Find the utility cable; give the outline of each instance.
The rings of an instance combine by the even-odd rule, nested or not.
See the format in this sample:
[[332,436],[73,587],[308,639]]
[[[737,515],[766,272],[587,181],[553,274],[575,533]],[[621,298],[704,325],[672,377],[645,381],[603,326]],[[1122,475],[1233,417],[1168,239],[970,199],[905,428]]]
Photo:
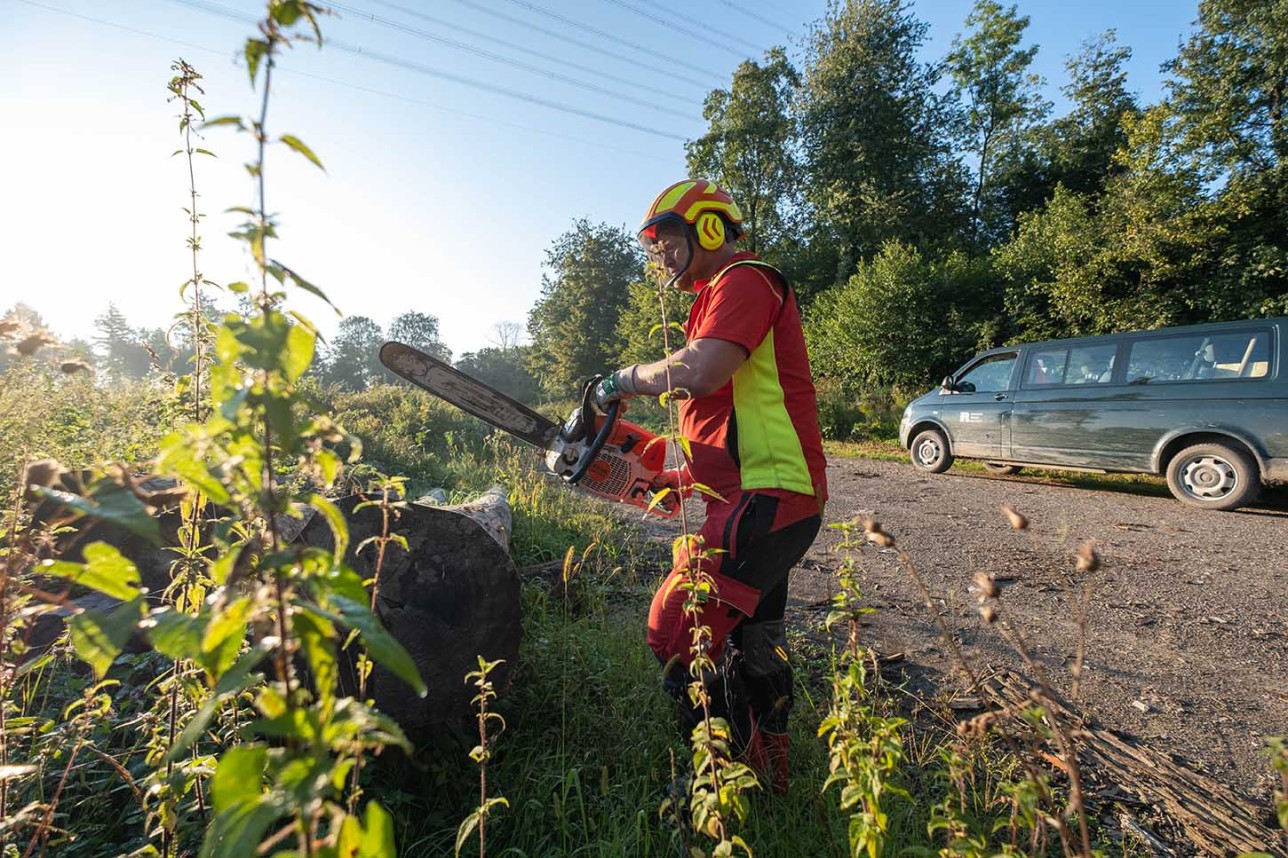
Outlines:
[[[741,43],[750,47],[753,53],[759,54],[763,50],[753,43],[735,36],[714,30],[705,23],[670,10],[661,10],[663,14],[657,14],[625,0],[607,0],[612,4],[628,10],[644,18],[674,31],[691,37],[709,46],[719,48],[741,58],[748,56],[746,51],[713,42],[712,34],[729,41]],[[708,31],[706,34],[676,24],[670,18],[681,20]]]
[[[326,0],[328,8],[335,9],[384,27],[409,34],[432,42],[445,45],[496,61],[516,66],[525,70],[534,71],[531,67],[508,60],[486,51],[429,33],[409,25],[331,0]],[[618,77],[596,69],[574,63],[513,43],[509,42],[420,13],[409,10],[402,10],[417,17],[450,29],[458,30],[476,38],[492,42],[512,50],[525,53],[593,75],[598,78],[614,81],[630,87],[644,89],[655,93],[656,88],[641,83],[636,79]],[[700,106],[697,102],[689,101],[694,107]],[[538,73],[547,74],[540,70],[534,70]]]
[[733,0],[719,0],[722,4],[739,12],[759,22],[782,31],[789,35],[793,33],[794,29],[765,17],[757,13],[745,8],[745,6]]
[[[281,68],[285,73],[333,84],[426,106],[434,109],[534,132],[576,141],[593,148],[616,149],[586,139],[486,117],[380,90],[287,68]],[[19,0],[25,4],[51,12],[197,50],[226,57],[230,54],[227,50],[212,48],[114,22],[85,15],[31,0]],[[502,91],[498,94],[558,111],[569,113],[593,120],[668,139],[686,142],[688,138],[552,102],[544,102],[522,92]],[[448,78],[465,86],[478,88],[484,85],[453,77]],[[246,19],[252,23],[258,21],[247,14]],[[640,154],[627,150],[617,149],[632,154]],[[358,51],[360,56],[371,56]],[[332,45],[327,39],[324,44]]]
[[[618,61],[624,61],[621,53],[564,34],[498,11],[471,0],[452,0],[457,3],[473,10],[484,13],[521,27],[576,46],[584,50],[600,54]],[[667,81],[681,81],[707,91],[719,87],[718,76],[713,76],[705,81],[677,73],[674,68],[667,68],[638,61],[633,61],[633,65],[655,72]],[[397,11],[409,16],[431,20],[436,20],[420,12],[386,0],[369,0],[374,3]]]
[[[543,8],[525,0],[509,0],[514,4],[533,12],[559,21],[573,27],[616,43],[626,46],[655,58],[663,53],[621,38],[613,34]],[[708,70],[668,56],[668,62],[695,71],[723,79],[726,75]]]
[[[478,56],[616,99],[633,103],[652,110],[692,121],[697,121],[693,115],[589,83],[523,63],[507,59],[499,55],[449,40],[424,34],[429,38]],[[172,0],[170,1],[209,13],[240,21],[245,20],[246,14],[206,0]],[[370,51],[330,37],[327,42],[334,48],[375,58],[398,66],[403,62],[374,51]],[[436,75],[458,80],[466,80],[466,78],[435,70]],[[404,67],[411,68],[416,65],[417,70],[430,68],[410,63]],[[479,83],[480,87],[492,89],[493,85]]]

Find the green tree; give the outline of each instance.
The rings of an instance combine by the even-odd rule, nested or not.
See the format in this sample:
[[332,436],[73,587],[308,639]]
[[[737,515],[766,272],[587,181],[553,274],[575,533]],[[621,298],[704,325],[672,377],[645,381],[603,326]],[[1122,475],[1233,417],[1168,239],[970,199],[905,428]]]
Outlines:
[[556,239],[547,252],[541,295],[529,314],[528,329],[532,343],[529,357],[531,369],[540,380],[545,390],[560,396],[573,396],[587,377],[614,368],[622,347],[616,336],[618,318],[629,299],[629,284],[639,278],[644,263],[636,239],[621,228],[578,219],[571,229]]
[[463,353],[455,365],[458,369],[521,402],[530,403],[539,399],[540,385],[528,368],[528,346],[516,346],[511,348],[485,347],[475,352]]
[[[623,365],[656,361],[664,355],[664,341],[662,335],[662,310],[657,285],[643,281],[630,283],[629,300],[618,319],[617,338],[623,347],[617,363]],[[667,342],[673,350],[682,346],[685,340],[683,332],[679,327],[687,318],[695,297],[692,293],[670,290],[664,294],[666,315],[670,325]]]
[[951,99],[937,91],[940,69],[916,58],[927,36],[927,25],[908,12],[904,0],[845,0],[833,4],[811,35],[798,114],[807,185],[804,196],[815,220],[808,239],[814,246],[807,254],[813,270],[791,272],[810,292],[821,284],[846,280],[859,261],[876,254],[887,240],[898,239],[922,247],[953,245],[966,227],[962,203],[965,185],[961,166],[953,156],[949,131],[955,123]]
[[1018,15],[1015,6],[1006,9],[994,0],[977,0],[966,20],[967,35],[955,37],[947,62],[953,81],[965,98],[965,122],[962,128],[967,148],[975,162],[975,174],[971,197],[971,248],[977,249],[1009,231],[1009,224],[1003,222],[991,201],[994,173],[1005,152],[1020,147],[1026,129],[1042,119],[1049,106],[1038,94],[1042,79],[1028,71],[1038,46],[1020,47],[1030,19]]
[[321,376],[326,383],[335,384],[347,390],[360,391],[385,379],[385,373],[378,359],[379,350],[384,341],[383,333],[379,325],[366,316],[348,316],[341,320],[326,354],[325,369]]
[[1211,286],[1203,273],[1224,231],[1202,198],[1202,180],[1195,170],[1185,168],[1165,144],[1166,111],[1154,108],[1137,118],[1124,119],[1129,141],[1114,160],[1122,173],[1110,179],[1103,194],[1094,199],[1059,187],[1044,209],[1022,216],[1015,238],[995,251],[993,268],[1005,294],[1006,315],[1014,326],[1007,335],[1028,340],[1158,327],[1210,319]]
[[790,228],[789,215],[799,188],[799,167],[794,147],[795,125],[790,109],[801,80],[782,48],[775,47],[766,53],[764,64],[746,60],[735,70],[730,89],[716,89],[707,96],[703,114],[709,125],[707,133],[686,146],[689,175],[713,177],[729,191],[741,208],[747,233],[746,247],[769,259]]
[[451,362],[451,350],[440,340],[439,321],[437,317],[414,311],[410,311],[397,316],[392,322],[389,329],[389,339],[409,345],[425,353],[447,362]]
[[142,378],[151,368],[149,356],[143,345],[144,335],[132,328],[123,314],[113,304],[109,304],[107,311],[95,319],[94,325],[99,334],[93,341],[98,351],[98,368],[114,381]]
[[862,263],[846,285],[820,295],[807,317],[806,334],[812,365],[818,375],[858,386],[893,385],[910,391],[923,389],[957,366],[977,348],[982,330],[977,320],[992,317],[986,263],[955,251],[942,261],[933,261],[907,243],[891,240],[872,261]]
[[1013,232],[1023,213],[1040,210],[1052,197],[1058,184],[1077,194],[1099,195],[1111,177],[1122,175],[1124,168],[1114,157],[1127,143],[1126,122],[1141,115],[1134,95],[1127,90],[1125,64],[1131,55],[1131,49],[1117,44],[1115,32],[1110,30],[1084,43],[1079,53],[1066,60],[1069,79],[1060,89],[1073,105],[1068,113],[1055,121],[1033,127],[1020,134],[1020,144],[1001,153],[995,167],[992,196],[998,222],[1008,234]]
[[1214,200],[1212,215],[1224,234],[1214,250],[1204,311],[1219,317],[1288,312],[1288,120],[1288,0],[1202,0],[1196,30],[1166,69],[1172,74],[1167,103],[1171,144],[1188,165],[1199,171]]

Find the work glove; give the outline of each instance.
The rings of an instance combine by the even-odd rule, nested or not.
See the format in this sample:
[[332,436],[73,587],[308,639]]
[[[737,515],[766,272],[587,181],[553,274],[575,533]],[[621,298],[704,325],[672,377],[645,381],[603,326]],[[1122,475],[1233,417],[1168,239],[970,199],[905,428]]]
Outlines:
[[595,404],[601,411],[606,412],[609,405],[615,401],[625,402],[636,395],[634,377],[636,366],[621,369],[602,379],[596,387],[593,394]]

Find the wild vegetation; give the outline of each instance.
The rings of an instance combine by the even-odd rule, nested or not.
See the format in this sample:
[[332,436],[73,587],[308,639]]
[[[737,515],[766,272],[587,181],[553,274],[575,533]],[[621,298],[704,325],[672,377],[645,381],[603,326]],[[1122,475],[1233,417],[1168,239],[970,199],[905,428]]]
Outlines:
[[[379,326],[350,317],[319,363],[314,325],[286,307],[290,291],[322,291],[270,252],[278,225],[267,203],[273,152],[322,161],[304,141],[269,128],[273,66],[296,40],[322,41],[323,9],[303,0],[272,0],[242,54],[261,99],[255,116],[206,119],[198,71],[180,60],[170,86],[189,167],[192,268],[166,362],[156,341],[145,373],[110,346],[139,338],[113,319],[92,374],[85,346],[60,346],[30,313],[13,311],[0,326],[7,347],[0,379],[0,485],[8,499],[0,547],[0,840],[7,855],[385,856],[394,854],[655,855],[935,854],[953,856],[1135,853],[1131,841],[1114,842],[1081,789],[1076,731],[1044,708],[1066,683],[1075,698],[1079,671],[1055,677],[1030,660],[1037,688],[1029,703],[960,723],[942,700],[913,700],[862,638],[864,564],[874,550],[895,550],[954,652],[956,638],[915,569],[915,553],[871,519],[839,523],[838,589],[826,627],[794,630],[802,702],[793,718],[793,791],[783,798],[762,793],[754,771],[728,757],[727,726],[707,717],[688,743],[678,741],[641,628],[650,589],[669,561],[637,524],[546,479],[532,453],[413,389],[381,383],[367,360]],[[1201,28],[1176,59],[1170,101],[1143,110],[1104,83],[1121,79],[1122,49],[1099,41],[1073,67],[1079,110],[1050,124],[1032,92],[1022,17],[982,0],[947,63],[958,89],[930,97],[943,70],[912,59],[925,30],[898,2],[839,3],[819,26],[803,76],[778,52],[738,70],[731,89],[708,100],[712,133],[689,148],[692,168],[722,178],[748,206],[755,247],[790,271],[810,305],[825,424],[840,438],[887,434],[897,397],[979,344],[998,339],[1284,310],[1281,219],[1283,133],[1252,79],[1224,80],[1220,66],[1266,50],[1288,30],[1279,8],[1221,0],[1201,5]],[[350,647],[417,686],[416,669],[374,616],[371,586],[343,563],[344,523],[330,499],[354,489],[415,495],[434,486],[465,498],[498,481],[515,509],[513,552],[520,565],[565,558],[559,585],[524,585],[524,640],[511,687],[493,687],[488,661],[463,678],[477,690],[478,719],[417,748],[367,701],[340,688],[337,664]],[[534,366],[548,394],[566,395],[587,374],[673,346],[671,322],[685,310],[646,284],[629,235],[581,222],[552,248],[545,292],[529,319],[530,347],[499,330],[496,354],[465,356],[536,397]],[[259,282],[223,284],[241,303],[238,313],[213,313],[201,265],[197,128],[243,131],[258,191],[237,234],[254,258]],[[81,544],[69,529],[96,517],[153,538],[159,509],[179,513],[172,587],[144,594],[135,564],[104,543]],[[313,508],[335,529],[336,552],[289,546],[278,528],[301,504]],[[980,619],[1024,656],[1023,618],[1007,616],[994,582],[979,576]],[[839,135],[844,116],[873,113],[897,124],[907,147]],[[444,355],[434,318],[409,311],[387,333]],[[1068,560],[1080,584],[1096,573],[1095,550],[1086,546]],[[709,584],[694,570],[688,610],[699,613]],[[858,151],[881,168],[857,177],[845,164]],[[768,140],[778,155],[752,170],[748,153]],[[1268,745],[1276,772],[1288,772],[1283,740]],[[603,313],[565,330],[571,306]],[[1119,228],[1126,222],[1151,225],[1131,246]],[[938,137],[946,126],[967,129],[967,142]],[[980,682],[957,653],[965,688]],[[155,472],[175,480],[159,488],[140,479]],[[853,335],[848,352],[818,345]],[[1089,259],[1105,277],[1092,283],[1082,274]],[[1279,793],[1279,822],[1288,829],[1288,799]],[[674,432],[661,402],[652,419]],[[1104,319],[1085,308],[1109,297]],[[968,122],[944,123],[969,103]],[[875,338],[876,325],[909,327]]]

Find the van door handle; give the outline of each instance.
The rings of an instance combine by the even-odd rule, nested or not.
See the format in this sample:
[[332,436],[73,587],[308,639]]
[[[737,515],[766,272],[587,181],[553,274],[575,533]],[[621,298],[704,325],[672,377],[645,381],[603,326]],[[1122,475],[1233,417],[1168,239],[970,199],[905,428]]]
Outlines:
[[1008,395],[1005,393],[998,393],[994,396],[995,401],[1001,401],[1006,400]]

